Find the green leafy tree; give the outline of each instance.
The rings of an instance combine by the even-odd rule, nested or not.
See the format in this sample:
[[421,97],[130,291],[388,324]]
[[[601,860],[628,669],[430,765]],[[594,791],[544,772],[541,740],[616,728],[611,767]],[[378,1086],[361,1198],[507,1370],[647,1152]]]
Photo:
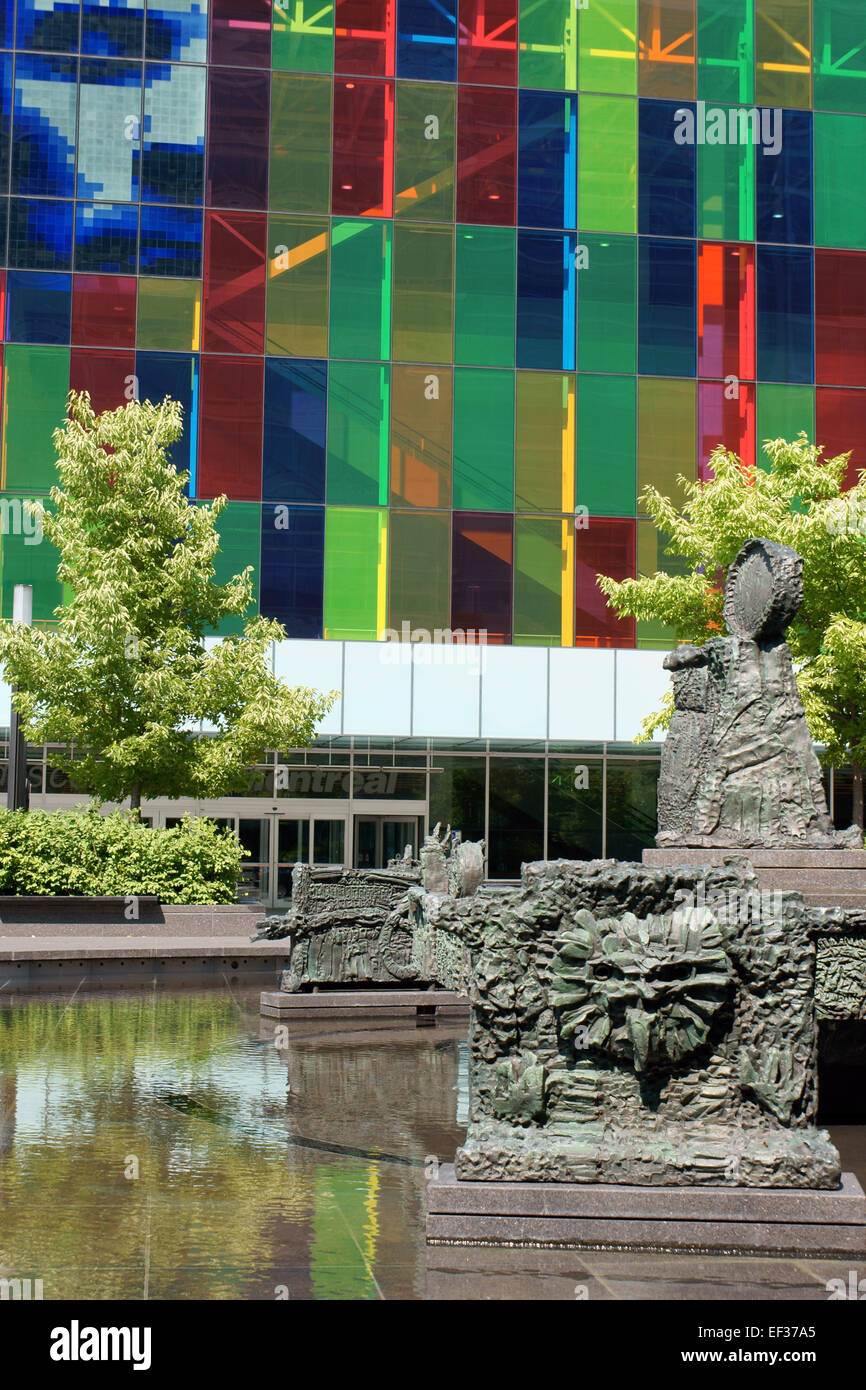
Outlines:
[[[854,773],[854,820],[863,829],[863,769],[866,762],[866,473],[859,471],[857,485],[844,489],[849,453],[827,460],[802,432],[795,441],[775,440],[764,444],[770,467],[747,466],[720,445],[710,458],[711,479],[692,483],[679,478],[685,501],[679,506],[650,486],[642,494],[644,508],[671,540],[666,552],[684,557],[692,566],[690,573],[675,575],[663,573],[618,582],[604,575],[597,582],[618,615],[664,622],[674,629],[677,641],[700,644],[724,631],[723,596],[726,570],[747,538],[760,537],[791,546],[804,558],[804,601],[788,632],[801,697],[813,739],[827,746],[824,759],[830,766],[852,765]],[[644,739],[669,723],[673,698],[668,694],[661,709],[643,721]]]
[[[175,470],[165,452],[182,434],[181,405],[167,398],[159,405],[137,402],[96,416],[87,393],[71,393],[66,424],[53,434],[60,484],[51,489],[52,512],[37,503],[45,536],[59,551],[58,578],[66,585],[70,601],[55,610],[56,626],[49,629],[0,624],[0,659],[29,741],[66,744],[51,757],[100,801],[129,801],[137,810],[143,797],[217,797],[244,789],[246,769],[269,750],[307,745],[336,695],[284,684],[268,667],[268,645],[286,637],[281,624],[255,615],[239,633],[214,643],[206,640],[225,618],[242,616],[253,600],[251,566],[222,585],[214,582],[214,557],[220,546],[216,522],[227,501],[222,496],[209,505],[194,505],[183,494],[188,474]],[[199,722],[215,728],[213,735],[198,736]]]

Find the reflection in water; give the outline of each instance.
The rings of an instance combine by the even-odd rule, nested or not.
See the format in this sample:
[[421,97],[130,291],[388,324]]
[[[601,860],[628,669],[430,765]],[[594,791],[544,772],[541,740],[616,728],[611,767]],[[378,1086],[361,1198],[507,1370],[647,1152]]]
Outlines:
[[[450,1162],[462,1137],[468,1103],[468,1054],[464,1026],[304,1021],[287,1024],[259,1018],[257,991],[210,990],[65,996],[0,997],[0,1275],[43,1280],[45,1299],[510,1298],[826,1298],[826,1280],[849,1275],[839,1262],[736,1259],[678,1255],[424,1246],[425,1159]],[[863,1128],[835,1129],[845,1165],[866,1177]]]
[[43,1278],[45,1298],[363,1298],[423,1296],[424,1157],[431,1154],[448,1161],[463,1134],[456,1124],[457,1045],[464,1032],[432,1027],[329,1028],[326,1038],[295,1024],[277,1031],[259,1019],[257,990],[239,993],[210,990],[53,999],[43,996],[0,1001],[0,1269],[11,1276]]

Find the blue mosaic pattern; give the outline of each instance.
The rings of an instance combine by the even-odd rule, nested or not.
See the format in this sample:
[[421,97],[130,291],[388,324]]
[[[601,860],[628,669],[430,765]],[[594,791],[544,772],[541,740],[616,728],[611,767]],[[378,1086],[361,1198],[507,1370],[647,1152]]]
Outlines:
[[144,0],[84,0],[82,10],[81,53],[112,57],[140,57],[143,49],[144,27]]
[[[74,53],[78,51],[80,16],[80,0],[18,0],[17,11],[17,48],[22,49],[31,49],[61,53]],[[7,8],[12,9],[11,0],[6,0]]]
[[133,201],[138,198],[141,121],[141,65],[116,61],[84,60],[81,64],[78,134],[77,197]]
[[195,205],[202,204],[203,196],[206,102],[206,69],[202,67],[147,64],[145,71],[144,122],[141,161],[141,200],[150,202]]
[[76,207],[75,236],[75,270],[79,272],[127,274],[135,274],[137,251],[138,208],[127,204],[92,204],[78,203]]
[[71,201],[12,198],[10,202],[10,216],[8,262],[10,267],[44,270],[72,270],[73,206]]
[[74,190],[77,61],[59,57],[46,57],[19,53],[16,62],[15,80],[12,173],[11,191],[15,193],[61,197],[72,197]]
[[198,278],[201,274],[203,213],[192,208],[171,208],[142,204],[141,212],[140,274]]
[[208,0],[156,0],[148,6],[146,18],[146,57],[163,61],[203,62],[207,59]]

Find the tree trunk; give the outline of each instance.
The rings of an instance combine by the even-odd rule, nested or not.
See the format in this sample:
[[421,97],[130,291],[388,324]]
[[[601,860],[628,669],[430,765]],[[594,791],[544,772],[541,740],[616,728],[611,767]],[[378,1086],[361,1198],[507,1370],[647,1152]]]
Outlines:
[[854,822],[862,833],[864,829],[864,770],[862,764],[853,763],[853,786],[852,791],[853,801],[852,812]]
[[140,818],[141,800],[141,783],[136,781],[132,786],[130,794],[130,809],[135,813],[136,817]]

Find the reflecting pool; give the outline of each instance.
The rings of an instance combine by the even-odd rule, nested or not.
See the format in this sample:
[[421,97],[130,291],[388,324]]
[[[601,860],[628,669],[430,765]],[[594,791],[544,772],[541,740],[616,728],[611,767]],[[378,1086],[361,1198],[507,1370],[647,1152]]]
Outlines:
[[[463,1026],[407,1023],[277,1023],[258,1014],[259,989],[220,988],[0,997],[0,1277],[41,1280],[44,1299],[408,1299],[428,1297],[509,1298],[826,1297],[826,1280],[847,1273],[837,1262],[760,1261],[587,1252],[425,1250],[424,1177],[436,1160],[449,1162],[463,1137],[468,1101],[468,1049]],[[863,1173],[863,1128],[833,1131],[846,1162]]]

